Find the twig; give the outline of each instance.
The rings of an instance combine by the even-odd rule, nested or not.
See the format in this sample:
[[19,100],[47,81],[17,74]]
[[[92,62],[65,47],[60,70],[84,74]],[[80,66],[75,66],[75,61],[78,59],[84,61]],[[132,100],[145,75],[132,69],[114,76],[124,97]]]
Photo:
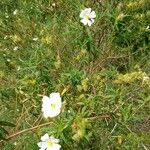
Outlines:
[[[8,136],[7,140],[8,140],[14,137],[24,133],[30,131],[37,129],[37,128],[46,126],[51,124],[52,123],[54,122],[49,122],[44,124],[39,125],[29,128],[23,130],[9,136]],[[4,141],[5,140],[1,140],[0,143]]]
[[[43,119],[42,114],[40,114],[36,121],[33,124],[32,126],[36,125],[36,124],[39,125],[41,121]],[[38,124],[37,123],[38,123]]]
[[111,135],[113,133],[117,126],[117,123],[116,123],[111,132]]
[[142,143],[141,143],[144,149],[147,150],[148,150],[146,146]]

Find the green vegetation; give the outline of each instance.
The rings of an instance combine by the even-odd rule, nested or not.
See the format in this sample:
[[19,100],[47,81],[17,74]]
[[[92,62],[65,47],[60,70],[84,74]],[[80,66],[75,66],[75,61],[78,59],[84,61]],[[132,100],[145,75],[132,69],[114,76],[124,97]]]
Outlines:
[[[5,140],[0,142],[0,149],[5,150],[35,150],[39,149],[37,145],[41,136],[47,133],[54,136],[59,139],[63,150],[150,150],[150,50],[150,0],[87,0],[60,0],[56,1],[52,0],[1,0],[0,5],[1,10],[0,15],[0,80],[0,139]],[[48,95],[53,92],[57,92],[61,93],[63,103],[63,107],[60,115],[52,119],[44,119],[41,111],[42,95]],[[91,7],[96,13],[95,23],[90,27],[85,26],[80,22],[79,13],[86,7]],[[36,128],[17,135],[5,141],[10,136],[19,132],[45,123],[49,123],[49,125]]]

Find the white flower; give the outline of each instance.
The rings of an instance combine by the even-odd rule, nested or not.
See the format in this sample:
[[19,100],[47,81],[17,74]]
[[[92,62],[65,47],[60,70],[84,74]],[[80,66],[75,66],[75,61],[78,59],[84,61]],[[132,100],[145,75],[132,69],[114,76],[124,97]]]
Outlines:
[[36,37],[32,39],[34,40],[32,41],[37,41],[38,39],[38,37]]
[[85,8],[85,9],[81,11],[80,15],[81,21],[84,25],[89,25],[90,26],[94,23],[94,19],[96,16],[96,15],[95,11],[91,11],[91,8]]
[[17,68],[17,71],[20,71],[21,69],[21,67],[19,65]]
[[16,46],[12,49],[15,51],[19,50],[18,49],[18,46]]
[[7,58],[7,62],[10,62],[12,60],[8,59]]
[[149,24],[146,28],[146,30],[149,30],[150,28]]
[[55,7],[57,5],[54,3],[52,3],[52,6]]
[[143,82],[150,80],[150,78],[148,76],[144,76],[143,78]]
[[8,36],[7,35],[3,38],[6,39],[7,39]]
[[12,143],[16,146],[17,144],[17,142]]
[[41,142],[40,142],[37,144],[40,148],[40,150],[58,150],[62,147],[60,146],[62,145],[58,144],[59,143],[59,139],[57,139],[51,136],[50,138],[49,135],[46,133],[45,135],[41,137]]
[[15,11],[14,9],[13,15],[16,15],[18,11],[17,8]]
[[43,101],[42,107],[42,111],[45,118],[51,117],[55,117],[55,116],[59,115],[59,114],[61,110],[61,104],[62,106],[61,98],[59,93],[51,93],[50,96],[51,97],[43,96],[42,102]]

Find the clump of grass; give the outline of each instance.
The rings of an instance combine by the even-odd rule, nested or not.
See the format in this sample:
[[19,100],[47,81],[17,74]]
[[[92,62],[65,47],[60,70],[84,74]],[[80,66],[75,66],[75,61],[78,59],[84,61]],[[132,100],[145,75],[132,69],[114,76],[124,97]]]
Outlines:
[[[149,149],[150,145],[149,141],[150,137],[150,122],[149,106],[150,98],[149,93],[150,89],[149,70],[150,65],[149,58],[150,55],[149,50],[149,35],[150,31],[149,26],[149,19],[150,13],[148,0],[104,1],[87,1],[71,0],[65,1],[61,0],[57,2],[53,1],[23,1],[3,0],[0,4],[2,8],[0,14],[1,32],[0,57],[1,61],[0,82],[0,99],[0,120],[10,122],[17,126],[10,128],[4,127],[9,136],[2,135],[6,138],[23,130],[30,129],[6,141],[0,141],[0,145],[2,150],[18,149],[22,148],[24,150],[33,149],[38,149],[37,144],[42,134],[46,132],[59,138],[63,149],[79,150],[86,149]],[[47,95],[55,91],[62,94],[63,105],[61,114],[54,119],[47,120],[42,117],[41,110],[41,100],[43,95]],[[97,16],[93,25],[89,28],[82,25],[79,17],[80,11],[85,7],[90,7],[95,10]],[[44,124],[46,125],[39,128],[37,127]]]

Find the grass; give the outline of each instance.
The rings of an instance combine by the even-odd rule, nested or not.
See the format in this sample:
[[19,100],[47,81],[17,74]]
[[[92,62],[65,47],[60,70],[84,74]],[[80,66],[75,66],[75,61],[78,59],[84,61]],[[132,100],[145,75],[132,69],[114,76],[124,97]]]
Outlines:
[[[26,0],[2,0],[0,3],[1,10],[0,15],[0,33],[1,37],[0,50],[1,67],[0,74],[0,98],[0,121],[6,121],[15,124],[15,127],[0,125],[0,138],[7,138],[18,133],[18,135],[0,142],[0,146],[2,150],[21,150],[38,149],[37,144],[43,134],[48,133],[60,139],[60,143],[63,149],[68,150],[120,150],[150,150],[150,80],[142,80],[146,77],[150,76],[150,30],[147,25],[150,25],[150,2],[147,0],[122,0],[118,1],[110,0],[100,1],[60,0],[56,2],[52,0],[34,0],[30,1]],[[62,111],[60,115],[53,119],[44,119],[41,110],[41,100],[43,95],[48,95],[52,92],[58,92],[62,93],[63,105]],[[95,10],[97,16],[94,23],[91,27],[83,26],[80,22],[79,13],[86,7],[90,7]],[[26,130],[22,134],[19,132]],[[14,14],[15,9],[17,13]]]

